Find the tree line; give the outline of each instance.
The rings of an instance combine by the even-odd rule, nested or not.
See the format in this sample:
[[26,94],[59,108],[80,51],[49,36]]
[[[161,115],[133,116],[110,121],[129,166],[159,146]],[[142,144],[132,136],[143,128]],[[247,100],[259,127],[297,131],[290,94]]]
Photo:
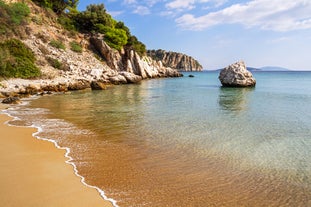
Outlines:
[[99,33],[104,34],[104,41],[111,47],[120,50],[123,48],[133,49],[141,55],[143,55],[146,53],[146,49],[145,45],[141,42],[133,35],[131,33],[128,27],[123,22],[114,20],[111,15],[107,13],[106,9],[104,4],[91,4],[87,6],[86,10],[81,12],[77,10],[77,8],[79,1],[77,0],[34,0],[32,1],[43,7],[53,10],[58,16],[59,23],[60,23],[68,30],[78,31],[84,33]]

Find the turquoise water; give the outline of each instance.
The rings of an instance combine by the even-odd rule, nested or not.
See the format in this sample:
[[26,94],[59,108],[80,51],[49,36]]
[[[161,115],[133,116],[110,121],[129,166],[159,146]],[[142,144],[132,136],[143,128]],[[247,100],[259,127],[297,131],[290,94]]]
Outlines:
[[43,130],[41,136],[55,140],[62,146],[69,147],[80,174],[85,177],[87,182],[104,190],[108,197],[114,198],[119,206],[311,206],[311,72],[253,72],[257,82],[256,88],[221,88],[217,72],[192,73],[195,78],[189,78],[187,73],[181,78],[147,80],[135,85],[114,86],[104,91],[93,91],[75,92],[65,95],[46,96],[32,101],[27,105],[10,111],[12,115],[19,117],[27,123],[40,126]]

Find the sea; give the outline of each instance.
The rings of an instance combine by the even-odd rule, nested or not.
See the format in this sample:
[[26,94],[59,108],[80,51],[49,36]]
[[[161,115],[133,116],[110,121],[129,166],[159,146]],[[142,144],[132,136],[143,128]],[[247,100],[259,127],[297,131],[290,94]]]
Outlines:
[[113,202],[113,206],[136,207],[207,207],[211,206],[232,207],[281,207],[304,207],[311,206],[311,72],[305,71],[268,72],[258,71],[252,72],[257,81],[255,88],[222,88],[218,79],[219,71],[206,71],[204,72],[186,72],[182,78],[170,78],[145,80],[138,84],[112,86],[102,91],[80,91],[25,99],[22,105],[11,107],[3,112],[16,118],[9,123],[13,125],[38,127],[38,131],[34,137],[54,142],[57,147],[67,149],[67,157],[85,184],[98,189],[100,196]]

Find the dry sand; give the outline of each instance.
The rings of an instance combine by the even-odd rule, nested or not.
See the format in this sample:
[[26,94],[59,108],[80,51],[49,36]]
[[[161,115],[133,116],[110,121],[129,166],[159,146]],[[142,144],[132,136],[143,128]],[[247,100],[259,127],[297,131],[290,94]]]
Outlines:
[[[66,159],[64,156],[66,150],[61,150],[54,147],[53,143],[36,139],[31,134],[37,130],[33,128],[14,127],[3,124],[12,118],[0,113],[0,202],[2,207],[35,207],[39,206],[52,207],[80,207],[112,206],[110,202],[104,200],[100,195],[97,190],[86,186],[81,183],[79,178],[74,173],[73,166],[65,163]],[[0,111],[4,106],[0,104]]]

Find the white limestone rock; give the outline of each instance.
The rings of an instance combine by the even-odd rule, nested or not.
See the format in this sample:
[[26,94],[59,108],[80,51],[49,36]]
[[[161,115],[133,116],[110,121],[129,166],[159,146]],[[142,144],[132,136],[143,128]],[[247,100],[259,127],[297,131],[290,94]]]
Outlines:
[[226,87],[252,87],[256,85],[256,81],[251,72],[247,70],[246,66],[244,62],[245,61],[240,61],[233,64],[232,64],[225,68],[221,70],[219,76],[219,81],[220,79],[222,85]]

